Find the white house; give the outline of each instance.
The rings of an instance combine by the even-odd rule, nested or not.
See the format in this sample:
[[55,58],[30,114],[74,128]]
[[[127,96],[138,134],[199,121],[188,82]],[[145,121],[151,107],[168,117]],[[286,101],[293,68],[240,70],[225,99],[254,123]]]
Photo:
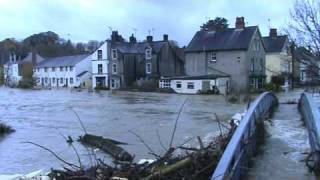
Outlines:
[[99,87],[100,88],[107,88],[108,86],[108,59],[107,42],[106,42],[100,46],[92,55],[91,58],[92,56],[92,87],[95,88]]
[[33,57],[33,54],[30,52],[24,59],[20,60],[18,60],[17,56],[14,54],[10,55],[9,60],[10,61],[5,64],[4,65],[4,73],[5,85],[10,86],[18,86],[19,82],[23,79],[23,66],[31,65],[33,62],[38,63],[44,60],[41,56],[37,54]]
[[81,87],[88,86],[89,81],[91,77],[91,54],[80,54],[82,55],[67,56],[48,58],[42,62],[37,65],[35,71],[34,75],[37,79],[37,85],[47,87]]
[[159,87],[162,88],[169,88],[173,89],[176,93],[189,94],[205,93],[220,94],[224,94],[228,93],[230,85],[229,84],[230,80],[230,76],[226,75],[215,75],[211,74],[213,75],[195,76],[182,76],[178,77],[162,78],[159,82]]

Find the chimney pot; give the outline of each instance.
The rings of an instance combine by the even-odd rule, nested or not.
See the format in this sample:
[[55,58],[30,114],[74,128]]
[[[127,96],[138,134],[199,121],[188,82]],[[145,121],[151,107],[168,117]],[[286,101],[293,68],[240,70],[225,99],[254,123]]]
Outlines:
[[238,29],[244,29],[245,27],[244,17],[237,17],[236,19],[235,28]]
[[136,43],[137,41],[135,37],[134,38],[134,34],[132,34],[129,39],[130,43]]

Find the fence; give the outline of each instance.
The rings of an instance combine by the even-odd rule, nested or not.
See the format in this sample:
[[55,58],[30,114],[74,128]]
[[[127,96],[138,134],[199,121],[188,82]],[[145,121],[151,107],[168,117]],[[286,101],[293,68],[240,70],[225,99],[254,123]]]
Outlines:
[[306,93],[302,93],[302,94],[299,101],[299,109],[301,113],[303,119],[307,127],[308,131],[309,139],[309,143],[311,147],[311,154],[313,158],[314,162],[314,166],[318,171],[320,168],[320,135],[320,126],[319,105],[316,104],[311,94]]
[[252,104],[243,118],[240,124],[233,135],[222,156],[210,180],[238,179],[242,176],[241,167],[245,166],[247,161],[253,154],[257,149],[257,138],[256,134],[257,126],[266,115],[269,115],[273,108],[277,105],[278,101],[275,95],[269,92],[265,92],[258,97]]

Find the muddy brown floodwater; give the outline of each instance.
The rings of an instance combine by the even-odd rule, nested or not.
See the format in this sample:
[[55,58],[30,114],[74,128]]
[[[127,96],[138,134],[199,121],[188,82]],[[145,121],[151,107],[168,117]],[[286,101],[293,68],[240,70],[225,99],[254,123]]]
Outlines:
[[[130,143],[123,148],[136,156],[135,160],[142,158],[152,158],[148,151],[138,139],[128,131],[133,131],[141,136],[156,152],[160,153],[164,151],[159,143],[156,131],[159,131],[163,144],[168,146],[171,134],[177,114],[182,103],[188,98],[187,102],[180,117],[174,144],[179,144],[191,137],[199,136],[204,137],[218,132],[218,126],[214,117],[215,112],[224,120],[236,113],[243,112],[246,105],[242,104],[232,105],[225,102],[223,96],[205,96],[149,93],[127,92],[117,92],[112,94],[108,91],[97,93],[90,93],[86,91],[77,92],[64,89],[56,90],[23,90],[0,87],[0,121],[4,122],[16,129],[16,132],[0,139],[0,174],[28,173],[40,169],[47,171],[52,167],[57,169],[63,165],[45,150],[29,144],[23,144],[24,141],[31,141],[46,146],[68,161],[77,162],[76,156],[72,149],[59,134],[69,135],[75,138],[83,134],[81,127],[74,114],[69,108],[73,108],[80,116],[88,132]],[[82,145],[74,143],[80,153],[84,164],[90,165],[86,150]],[[98,151],[99,157],[109,159],[106,155]]]

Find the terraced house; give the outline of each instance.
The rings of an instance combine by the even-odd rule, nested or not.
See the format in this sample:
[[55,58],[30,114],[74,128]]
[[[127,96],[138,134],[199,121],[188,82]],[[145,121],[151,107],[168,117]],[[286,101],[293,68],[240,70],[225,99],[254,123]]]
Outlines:
[[229,89],[234,92],[240,92],[238,93],[247,92],[253,89],[255,90],[264,87],[266,75],[265,72],[265,64],[266,52],[258,26],[252,26],[246,27],[244,17],[237,17],[234,28],[225,28],[217,30],[213,29],[203,29],[197,32],[185,50],[185,71],[188,76],[203,76],[213,74],[218,70],[230,76],[230,83],[228,83]]
[[91,75],[91,54],[80,54],[82,55],[67,56],[48,58],[38,64],[34,70],[34,76],[37,80],[37,85],[44,87],[77,87],[88,86]]
[[158,81],[161,76],[175,76],[184,74],[184,69],[183,50],[168,39],[168,35],[164,35],[162,40],[158,41],[154,41],[152,36],[147,36],[146,40],[142,42],[137,42],[136,38],[132,35],[129,40],[129,42],[125,42],[118,32],[115,30],[112,34],[111,39],[107,41],[107,51],[109,63],[108,64],[108,71],[110,87],[112,89],[126,88],[136,84],[141,86],[146,83],[153,83],[158,87]]

